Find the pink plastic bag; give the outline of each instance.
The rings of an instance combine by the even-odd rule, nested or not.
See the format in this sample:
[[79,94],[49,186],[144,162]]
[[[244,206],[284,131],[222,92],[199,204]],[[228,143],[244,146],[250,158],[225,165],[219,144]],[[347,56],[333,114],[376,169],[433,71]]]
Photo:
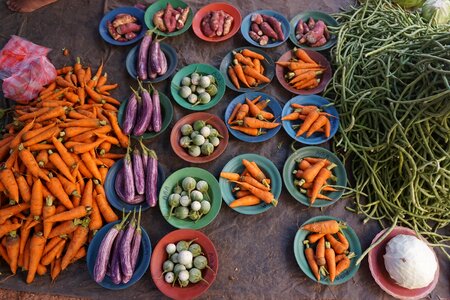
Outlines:
[[56,78],[56,70],[46,56],[51,49],[37,45],[29,41],[17,36],[12,36],[6,45],[0,52],[0,79],[4,79],[2,87],[5,97],[14,100],[30,100],[36,98],[38,94],[43,88],[43,86],[48,84]]

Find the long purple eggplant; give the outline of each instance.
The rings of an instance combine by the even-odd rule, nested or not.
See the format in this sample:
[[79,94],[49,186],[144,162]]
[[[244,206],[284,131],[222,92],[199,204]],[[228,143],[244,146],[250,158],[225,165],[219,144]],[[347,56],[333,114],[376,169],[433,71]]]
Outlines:
[[159,59],[161,66],[161,71],[157,73],[159,74],[157,75],[162,75],[166,73],[168,68],[167,58],[166,57],[164,53],[160,47],[159,52]]
[[131,278],[133,274],[133,271],[131,263],[131,245],[134,234],[136,227],[136,219],[133,217],[126,229],[121,242],[121,246],[119,249],[120,259],[120,263],[122,274],[122,282],[127,283]]
[[133,92],[129,98],[125,109],[122,126],[122,130],[125,134],[129,135],[132,131],[133,127],[134,127],[137,115],[138,107],[138,101],[137,96],[135,92]]
[[150,61],[150,65],[151,71],[157,73],[159,75],[162,69],[161,67],[160,54],[161,49],[160,48],[160,43],[156,40],[152,42],[150,46],[150,55],[149,59]]
[[151,31],[147,31],[144,37],[141,42],[139,49],[138,57],[137,62],[137,74],[139,79],[142,80],[146,80],[148,77],[148,71],[147,64],[149,52],[149,48],[152,41],[153,40]]
[[158,169],[158,165],[156,153],[152,150],[150,150],[149,155],[149,159],[147,164],[146,181],[145,189],[146,191],[145,196],[146,194],[146,201],[150,207],[152,207],[156,206],[157,200],[157,185]]
[[141,210],[140,208],[139,212],[137,224],[136,228],[131,245],[131,266],[134,273],[136,266],[139,253],[141,244],[142,236],[142,230],[140,225],[141,217]]
[[122,201],[126,201],[126,199],[124,191],[124,167],[122,167],[117,173],[115,180],[115,184],[114,185],[115,191],[118,196]]
[[111,266],[110,275],[111,279],[114,284],[119,284],[122,280],[122,278],[120,266],[120,259],[119,250],[124,233],[124,232],[123,228],[121,228],[114,242],[112,250],[111,262]]
[[151,120],[153,112],[153,105],[152,100],[150,94],[146,89],[142,88],[139,90],[141,91],[140,95],[142,100],[142,105],[139,109],[137,118],[136,123],[133,130],[133,135],[138,136],[144,134]]
[[127,219],[130,214],[130,212],[121,222],[115,225],[107,232],[102,241],[99,248],[96,260],[94,267],[93,276],[94,274],[94,279],[97,283],[102,282],[106,274],[108,264],[111,252],[111,249],[116,238],[119,232],[122,228]]
[[153,107],[153,114],[152,123],[151,121],[153,131],[157,132],[161,131],[162,123],[161,107],[160,102],[159,92],[155,89],[154,88],[152,93]]
[[124,158],[124,166],[123,171],[124,169],[123,177],[124,181],[124,191],[125,201],[128,202],[132,201],[135,195],[134,175],[133,170],[131,158],[129,153],[128,150]]
[[146,174],[147,171],[147,165],[149,157],[148,151],[147,150],[145,146],[141,141],[142,152],[141,153],[141,157],[143,165],[143,168]]
[[143,195],[145,191],[145,174],[142,161],[141,154],[138,148],[136,146],[132,154],[132,161],[134,176],[134,182],[136,190],[136,194]]

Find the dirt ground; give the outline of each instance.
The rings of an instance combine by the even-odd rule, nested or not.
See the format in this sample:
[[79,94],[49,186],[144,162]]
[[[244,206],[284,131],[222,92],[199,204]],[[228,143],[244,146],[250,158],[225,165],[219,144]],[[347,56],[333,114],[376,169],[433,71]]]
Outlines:
[[53,295],[37,294],[24,292],[14,291],[10,290],[0,289],[0,300],[63,300],[61,299],[68,300],[83,300],[87,298],[75,298],[63,296]]

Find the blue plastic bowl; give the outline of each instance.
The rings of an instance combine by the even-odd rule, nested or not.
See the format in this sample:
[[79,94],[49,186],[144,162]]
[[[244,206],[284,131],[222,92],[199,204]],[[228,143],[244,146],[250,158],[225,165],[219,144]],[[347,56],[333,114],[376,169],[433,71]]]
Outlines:
[[[108,12],[101,20],[99,26],[99,32],[102,38],[107,42],[114,45],[120,46],[124,46],[133,44],[140,40],[144,35],[147,30],[147,27],[144,20],[144,16],[145,12],[142,10],[135,7],[121,7]],[[108,31],[107,24],[108,21],[112,22],[117,15],[122,13],[129,14],[137,18],[138,25],[141,25],[141,30],[134,39],[124,42],[117,41],[113,39],[110,35]]]
[[[105,190],[107,199],[110,204],[115,208],[120,211],[125,210],[125,212],[129,212],[135,209],[138,210],[140,206],[143,212],[151,207],[145,202],[145,201],[139,204],[132,205],[124,202],[120,199],[115,190],[115,182],[118,171],[122,169],[124,163],[122,158],[116,162],[109,170],[106,177],[104,185]],[[158,162],[158,176],[157,183],[158,193],[165,179],[163,170],[160,164]]]
[[324,98],[316,95],[300,95],[293,98],[284,105],[283,109],[282,116],[285,116],[293,112],[291,105],[293,103],[304,105],[314,105],[319,107],[324,106],[323,111],[330,114],[335,117],[330,117],[331,130],[330,135],[327,139],[324,133],[314,133],[308,138],[304,135],[296,137],[297,130],[291,127],[296,124],[300,124],[300,121],[282,121],[283,128],[288,134],[292,138],[297,141],[304,144],[309,145],[317,145],[325,142],[331,139],[336,133],[339,126],[339,115],[335,107],[330,105],[330,102]]
[[[257,47],[266,48],[271,48],[276,47],[284,43],[289,37],[291,28],[290,29],[290,24],[288,20],[281,14],[275,11],[271,10],[258,10],[251,13],[246,16],[243,20],[241,26],[241,32],[244,38],[251,44]],[[257,42],[252,39],[249,35],[251,24],[251,16],[255,13],[263,14],[267,15],[272,16],[278,19],[281,23],[282,28],[284,35],[284,40],[280,41],[276,41],[274,42],[269,39],[269,41],[266,45],[262,46]]]
[[231,125],[227,122],[233,110],[238,103],[245,103],[245,98],[253,99],[260,95],[262,96],[260,102],[266,99],[270,99],[268,106],[265,110],[269,111],[274,115],[276,120],[280,120],[280,116],[282,112],[282,109],[278,101],[275,97],[269,95],[261,92],[249,92],[240,95],[232,100],[229,104],[225,112],[225,123],[228,128],[229,132],[235,137],[245,142],[262,142],[267,140],[271,138],[276,135],[279,130],[280,130],[281,126],[269,130],[264,134],[257,136],[250,136],[237,130],[231,129]]
[[[102,287],[112,290],[119,290],[127,288],[133,285],[143,277],[147,270],[149,266],[152,250],[151,242],[148,235],[143,226],[141,226],[142,232],[142,236],[141,245],[139,253],[135,271],[130,281],[125,284],[121,283],[117,285],[112,282],[110,276],[105,276],[102,282],[98,283]],[[95,263],[99,250],[99,248],[104,237],[111,228],[121,221],[115,221],[117,222],[110,223],[101,228],[95,235],[93,239],[90,243],[88,248],[87,257],[87,265],[90,276],[94,279],[93,274]]]

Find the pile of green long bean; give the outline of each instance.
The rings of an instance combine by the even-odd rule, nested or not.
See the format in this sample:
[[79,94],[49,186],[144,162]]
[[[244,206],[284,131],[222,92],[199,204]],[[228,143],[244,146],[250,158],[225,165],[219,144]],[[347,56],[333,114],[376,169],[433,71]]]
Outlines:
[[340,114],[340,128],[334,146],[344,159],[350,161],[355,183],[355,207],[347,209],[366,215],[365,222],[371,219],[378,220],[383,227],[398,219],[399,223],[415,230],[435,246],[439,246],[450,259],[450,255],[446,250],[449,246],[450,200],[450,26],[433,27],[423,21],[418,14],[405,11],[386,0],[367,0],[362,6],[334,15],[340,24],[337,30],[337,43],[331,52],[335,70],[334,78],[325,92],[325,97],[333,99]]

